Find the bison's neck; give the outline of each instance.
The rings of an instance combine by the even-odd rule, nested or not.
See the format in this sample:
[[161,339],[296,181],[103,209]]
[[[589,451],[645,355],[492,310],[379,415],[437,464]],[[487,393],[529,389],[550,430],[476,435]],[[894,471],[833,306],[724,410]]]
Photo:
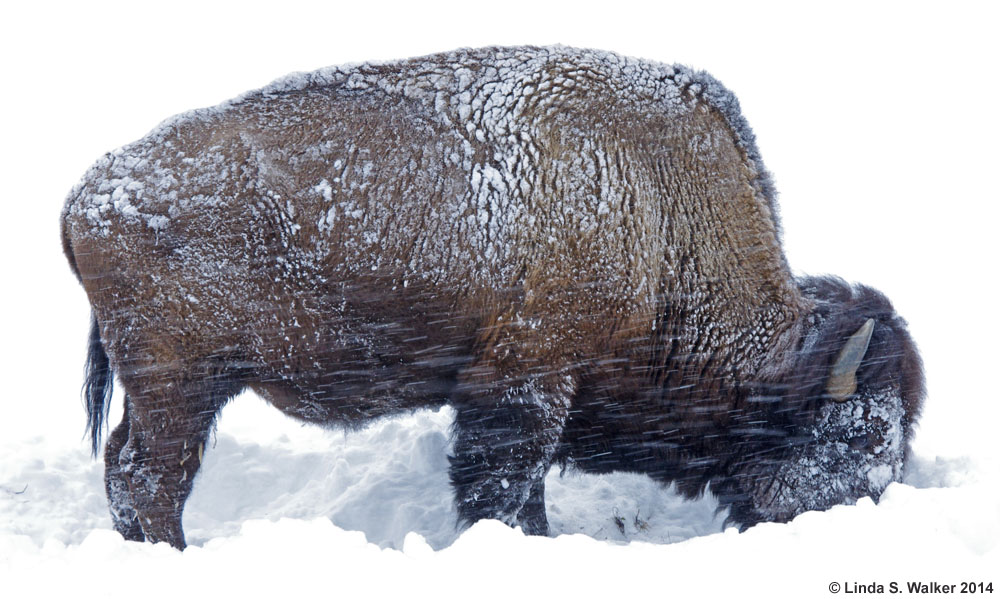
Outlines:
[[758,384],[794,347],[802,320],[795,303],[763,302],[725,305],[726,292],[698,289],[663,301],[654,334],[647,339],[634,341],[619,359],[610,359],[592,368],[567,429],[562,455],[587,472],[629,471],[647,474],[658,480],[676,483],[681,491],[689,495],[700,493],[708,482],[726,472],[732,443],[747,443],[740,431],[759,425],[757,421],[767,417],[766,406],[746,401]]

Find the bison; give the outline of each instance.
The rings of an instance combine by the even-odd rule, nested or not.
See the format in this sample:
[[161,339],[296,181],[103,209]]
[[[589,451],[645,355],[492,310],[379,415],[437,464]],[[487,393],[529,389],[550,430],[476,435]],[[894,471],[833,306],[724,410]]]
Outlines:
[[124,415],[105,443],[106,489],[115,528],[126,538],[186,546],[180,519],[218,413],[225,403],[248,387],[293,418],[346,429],[412,410],[449,404],[456,410],[450,472],[460,523],[493,517],[532,534],[547,534],[543,479],[553,463],[595,473],[642,472],[692,498],[710,489],[740,528],[879,494],[901,476],[924,393],[921,361],[905,324],[882,293],[835,278],[793,277],[781,247],[775,189],[734,96],[707,73],[602,52],[567,48],[512,47],[463,50],[404,61],[336,67],[290,76],[218,106],[172,117],[143,138],[100,158],[68,195],[61,220],[64,251],[93,308],[85,396],[95,455],[100,445],[114,377],[125,389]]

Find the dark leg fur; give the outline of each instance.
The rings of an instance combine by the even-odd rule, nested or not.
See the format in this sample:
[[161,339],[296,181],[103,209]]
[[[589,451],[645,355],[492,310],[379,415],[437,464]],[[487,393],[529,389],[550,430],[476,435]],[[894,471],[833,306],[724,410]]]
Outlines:
[[527,501],[519,513],[517,519],[517,525],[521,527],[525,534],[543,536],[548,534],[548,524],[544,496],[544,476],[536,481],[532,488]]
[[460,520],[470,524],[481,519],[498,519],[510,525],[521,525],[525,533],[543,535],[549,533],[544,507],[544,478],[548,471],[565,423],[569,401],[567,391],[545,392],[531,384],[495,394],[499,401],[487,402],[483,400],[458,404],[454,427],[455,435],[454,455],[450,457],[451,466],[450,473]]
[[[130,506],[134,511],[143,535],[151,542],[166,542],[179,549],[186,546],[181,524],[182,512],[201,462],[216,415],[226,401],[240,390],[239,386],[219,382],[222,378],[210,376],[198,381],[159,378],[155,382],[143,381],[144,393],[130,393],[127,441],[118,453],[117,471],[113,465],[109,473],[108,486],[119,485],[123,480],[128,491],[128,498],[118,501],[119,507],[124,507],[123,534],[136,534],[128,519]],[[135,381],[122,380],[126,387],[138,391]]]
[[121,422],[110,435],[105,450],[105,487],[114,528],[128,541],[144,541],[145,537],[143,533],[135,510],[132,504],[131,494],[125,477],[122,471],[123,465],[131,466],[127,459],[123,462],[121,454],[129,438],[129,411],[128,407],[129,399],[125,397],[125,412]]

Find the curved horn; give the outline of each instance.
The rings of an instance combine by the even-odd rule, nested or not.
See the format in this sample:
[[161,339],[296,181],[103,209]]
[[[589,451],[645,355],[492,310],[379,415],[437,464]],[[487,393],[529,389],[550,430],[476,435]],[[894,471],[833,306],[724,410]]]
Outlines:
[[857,389],[856,372],[868,348],[874,328],[874,319],[868,319],[847,341],[838,356],[831,370],[827,388],[827,392],[834,401],[840,403],[846,401]]

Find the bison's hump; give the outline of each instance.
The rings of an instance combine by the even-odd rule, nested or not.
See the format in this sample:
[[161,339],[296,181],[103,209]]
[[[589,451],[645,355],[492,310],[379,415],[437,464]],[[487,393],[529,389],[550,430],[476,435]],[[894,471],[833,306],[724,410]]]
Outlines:
[[[531,245],[542,246],[549,257],[566,253],[557,236],[538,232],[538,188],[557,171],[558,232],[599,230],[600,245],[618,248],[609,256],[583,256],[576,264],[598,264],[587,276],[602,277],[622,273],[621,255],[660,257],[660,247],[637,247],[641,240],[663,236],[653,228],[637,236],[633,225],[622,223],[615,202],[625,205],[636,192],[624,188],[632,175],[620,173],[622,189],[607,190],[604,172],[594,175],[617,149],[579,145],[577,163],[566,165],[560,156],[540,174],[537,135],[556,129],[570,144],[582,139],[572,129],[572,113],[587,111],[581,126],[594,128],[589,116],[622,107],[621,120],[651,113],[665,121],[708,107],[722,117],[712,135],[740,148],[744,168],[777,236],[777,212],[770,180],[735,97],[711,76],[683,67],[625,57],[613,53],[556,46],[467,49],[399,61],[333,67],[288,76],[212,108],[200,109],[169,118],[144,138],[114,152],[92,168],[67,200],[67,211],[98,237],[121,225],[160,244],[165,239],[180,245],[178,220],[203,208],[214,210],[236,199],[279,215],[279,236],[309,254],[303,260],[322,265],[330,247],[376,257],[370,263],[352,262],[352,267],[378,269],[387,266],[407,273],[469,275],[484,280],[510,282],[532,262]],[[408,130],[406,143],[392,142],[394,157],[377,148],[351,147],[351,128],[361,127],[384,134],[388,118],[404,124],[397,130]],[[386,201],[425,202],[427,198],[443,198],[440,203],[409,211],[409,219],[379,212]],[[337,117],[336,103],[372,104],[374,117]],[[631,296],[647,293],[642,274],[625,273],[621,289]],[[435,219],[461,231],[449,239],[425,232]],[[312,158],[316,164],[295,171],[288,163]],[[369,247],[405,239],[408,247]],[[407,159],[411,156],[434,158],[432,164]],[[668,195],[658,191],[647,195],[655,202]],[[470,265],[471,273],[459,272],[455,265]],[[384,157],[365,162],[364,152]],[[195,235],[190,219],[182,226]],[[656,218],[635,217],[648,224]],[[409,246],[423,249],[411,256]]]
[[260,102],[287,94],[319,89],[349,91],[379,90],[387,94],[404,96],[422,102],[446,122],[464,127],[475,137],[501,137],[512,132],[519,102],[523,102],[526,92],[543,92],[552,97],[558,97],[559,88],[593,85],[597,82],[611,86],[619,97],[655,102],[665,110],[682,111],[689,109],[691,102],[705,102],[724,116],[738,143],[754,166],[758,190],[767,200],[773,214],[777,214],[775,192],[769,175],[762,162],[752,130],[742,115],[737,97],[708,73],[686,67],[628,57],[606,51],[558,46],[535,46],[467,48],[410,59],[332,66],[309,72],[297,72],[279,78],[262,88],[247,92],[214,107],[193,110],[166,119],[145,138],[158,141],[186,122],[210,122],[239,105]]

